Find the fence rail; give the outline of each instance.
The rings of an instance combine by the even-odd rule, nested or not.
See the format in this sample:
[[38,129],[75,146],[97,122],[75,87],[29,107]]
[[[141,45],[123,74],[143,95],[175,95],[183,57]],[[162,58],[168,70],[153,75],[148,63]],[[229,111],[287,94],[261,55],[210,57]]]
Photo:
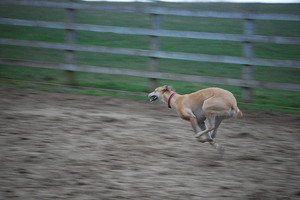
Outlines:
[[143,35],[161,37],[168,37],[183,38],[196,39],[219,40],[227,41],[250,42],[270,43],[281,44],[285,44],[300,45],[300,38],[292,37],[275,37],[271,36],[251,35],[251,36],[236,34],[229,34],[211,33],[201,32],[183,31],[167,30],[157,29],[159,30],[147,29],[135,28],[121,27],[107,26],[84,24],[66,23],[54,22],[36,21],[24,20],[5,18],[0,18],[0,24],[12,25],[34,27],[46,28],[61,29],[66,29],[80,31],[87,31],[107,33],[123,34],[136,35]]
[[169,52],[150,50],[133,49],[123,48],[118,48],[99,46],[86,45],[72,44],[59,43],[49,42],[43,42],[23,40],[7,39],[0,38],[0,44],[7,45],[11,45],[31,47],[40,48],[45,48],[62,50],[81,51],[104,53],[115,54],[135,56],[149,57],[162,58],[184,60],[196,61],[209,62],[221,63],[240,64],[251,65],[264,66],[283,67],[296,68],[300,68],[300,61],[282,60],[274,60],[255,58],[250,58],[227,56],[220,56],[201,54],[180,53],[176,52]]
[[[4,59],[0,59],[0,64],[57,69],[69,71],[69,78],[71,83],[74,78],[73,72],[87,72],[134,76],[149,78],[152,80],[152,87],[154,87],[156,79],[163,79],[205,83],[222,84],[237,86],[244,88],[243,99],[248,102],[252,97],[252,88],[263,88],[296,91],[300,91],[300,84],[276,83],[270,83],[257,81],[253,80],[253,70],[252,66],[265,66],[295,68],[300,68],[300,61],[292,60],[283,60],[254,58],[253,43],[269,43],[295,45],[300,45],[300,38],[293,37],[264,36],[255,34],[255,29],[254,20],[265,20],[300,21],[300,15],[272,14],[238,13],[231,13],[204,11],[192,11],[173,9],[146,7],[112,6],[92,4],[76,3],[72,1],[68,2],[34,1],[32,0],[1,0],[0,5],[11,5],[59,8],[66,10],[66,22],[56,22],[38,21],[18,19],[0,18],[0,24],[33,27],[60,29],[67,31],[67,43],[56,43],[0,38],[0,44],[5,45],[12,45],[41,48],[57,49],[66,51],[66,64],[42,63],[27,61]],[[169,30],[164,30],[160,28],[160,15],[169,15],[214,18],[218,18],[241,19],[245,21],[244,26],[244,34],[227,34],[185,31]],[[165,52],[160,50],[160,37],[168,37],[211,40],[216,40],[244,42],[244,57],[224,56],[175,52]],[[243,80],[226,78],[187,75],[164,73],[159,73],[159,64],[158,59],[162,58],[220,63],[240,64],[244,65],[243,70]],[[75,14],[76,10],[97,10],[115,12],[133,12],[149,14],[152,16],[152,29],[133,28],[95,25],[87,24],[77,24]],[[75,51],[83,51],[138,56],[142,56],[151,58],[150,71],[140,71],[89,66],[76,65]],[[145,35],[151,37],[151,50],[132,49],[85,45],[76,44],[76,36],[75,31],[86,31],[121,34],[138,35]]]
[[5,59],[0,59],[0,64],[20,66],[24,66],[36,68],[42,68],[62,70],[81,72],[102,73],[106,74],[119,75],[125,75],[138,77],[159,79],[174,80],[192,82],[221,84],[244,87],[261,88],[287,90],[300,92],[300,88],[298,84],[277,83],[259,82],[261,81],[235,79],[203,76],[187,75],[167,73],[156,72],[142,71],[122,69],[114,68],[98,67],[86,65],[63,64],[55,63],[36,62],[30,61],[21,60]]
[[187,10],[173,9],[153,7],[141,7],[119,6],[102,5],[92,4],[86,4],[70,2],[54,2],[48,1],[26,0],[1,0],[0,4],[5,5],[9,4],[9,5],[32,6],[41,7],[60,8],[64,9],[85,10],[97,10],[101,11],[122,12],[151,14],[164,15],[171,15],[193,17],[216,18],[241,19],[266,20],[292,21],[300,21],[300,15],[286,14],[266,14],[248,13],[230,12],[232,13],[224,12],[202,11],[191,11]]

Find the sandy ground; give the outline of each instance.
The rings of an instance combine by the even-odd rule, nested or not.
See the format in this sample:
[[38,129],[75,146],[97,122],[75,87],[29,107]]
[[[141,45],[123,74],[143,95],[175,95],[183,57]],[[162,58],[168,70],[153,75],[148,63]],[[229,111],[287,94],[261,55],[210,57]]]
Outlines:
[[174,112],[162,104],[151,104],[147,101],[137,101],[107,97],[44,92],[29,90],[0,89],[0,191],[0,199],[70,199],[74,200],[107,199],[177,199],[300,199],[300,136],[299,115],[244,110],[244,117],[237,120],[225,120],[221,125],[216,139],[226,150],[223,159],[210,145],[197,142],[188,123],[178,118]]

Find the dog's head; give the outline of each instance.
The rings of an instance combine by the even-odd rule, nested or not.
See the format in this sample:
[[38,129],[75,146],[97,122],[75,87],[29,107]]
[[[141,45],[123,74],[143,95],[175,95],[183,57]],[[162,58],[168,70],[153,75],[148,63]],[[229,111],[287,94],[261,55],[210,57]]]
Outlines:
[[168,95],[173,92],[175,92],[175,91],[174,87],[170,86],[165,86],[167,85],[160,87],[157,88],[152,92],[148,94],[148,98],[149,98],[151,103],[156,102],[154,101],[160,100],[164,102],[166,102],[167,101],[165,97],[164,98],[165,94],[169,94]]

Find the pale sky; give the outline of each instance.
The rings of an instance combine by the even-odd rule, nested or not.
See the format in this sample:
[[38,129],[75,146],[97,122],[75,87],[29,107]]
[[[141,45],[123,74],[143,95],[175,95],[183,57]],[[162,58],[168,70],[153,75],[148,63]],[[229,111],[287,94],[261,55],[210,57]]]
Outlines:
[[[281,3],[300,3],[300,0],[160,0],[158,1],[173,2],[228,2],[245,3]],[[150,2],[154,0],[84,0],[87,1],[104,1],[121,2],[138,2],[136,1],[145,2]]]

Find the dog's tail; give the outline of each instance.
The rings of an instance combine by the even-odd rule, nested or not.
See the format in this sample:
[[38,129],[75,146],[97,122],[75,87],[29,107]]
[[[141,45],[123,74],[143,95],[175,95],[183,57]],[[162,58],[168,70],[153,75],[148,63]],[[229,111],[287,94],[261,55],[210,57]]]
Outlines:
[[238,116],[238,115],[243,116],[243,115],[242,111],[240,111],[236,104],[232,106],[232,110],[233,109],[235,113],[234,116],[235,120]]

